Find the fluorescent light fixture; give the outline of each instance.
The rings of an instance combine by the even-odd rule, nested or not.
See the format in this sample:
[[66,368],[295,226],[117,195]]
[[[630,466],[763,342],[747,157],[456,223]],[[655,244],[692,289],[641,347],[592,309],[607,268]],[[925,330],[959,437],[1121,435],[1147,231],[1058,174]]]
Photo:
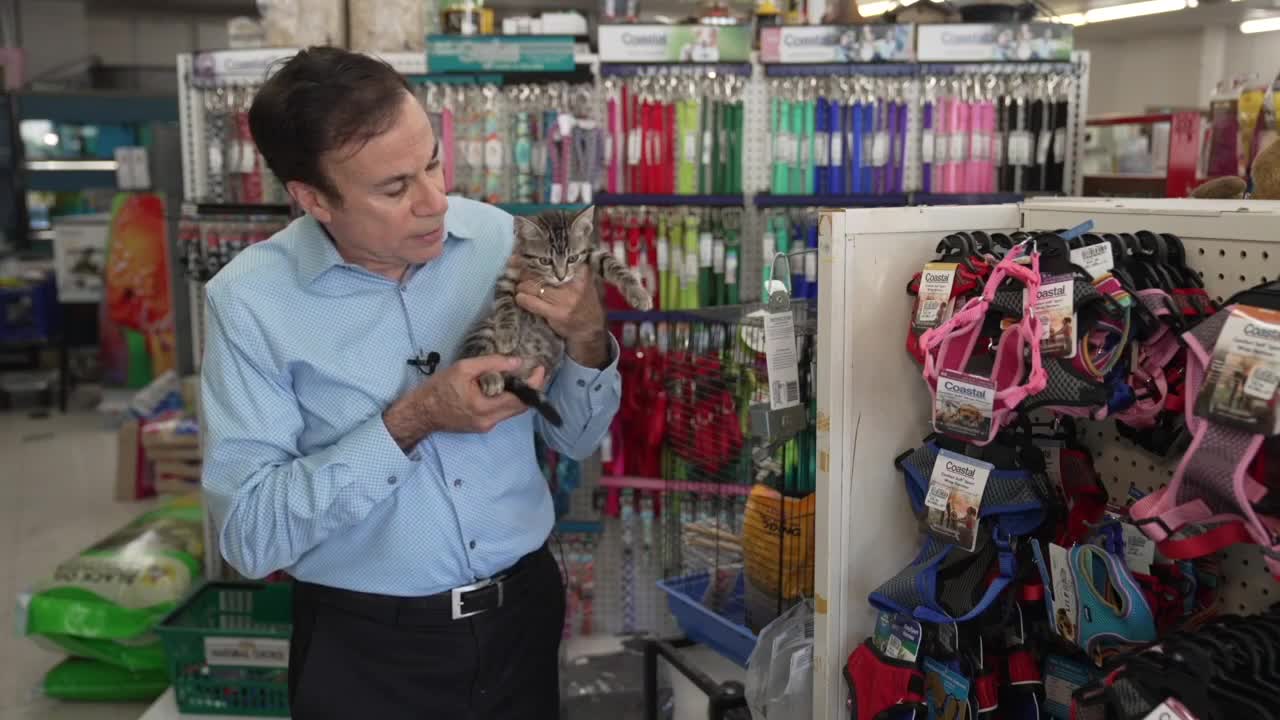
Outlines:
[[1241,33],[1250,34],[1275,31],[1280,30],[1280,16],[1271,17],[1249,20],[1242,22],[1239,27]]
[[1199,0],[1187,0],[1187,8],[1197,8],[1199,5]]
[[59,135],[53,132],[49,132],[43,135],[43,140],[44,144],[50,146],[55,146],[59,144]]
[[1093,23],[1111,21],[1176,11],[1188,8],[1188,0],[1144,0],[1145,1],[1090,9],[1084,12],[1084,18],[1087,23]]
[[859,12],[862,17],[869,17],[881,15],[898,6],[898,3],[891,0],[879,1],[858,4]]
[[1074,26],[1079,26],[1087,24],[1084,13],[1071,13],[1069,14],[1059,15],[1052,21],[1062,24],[1068,24]]

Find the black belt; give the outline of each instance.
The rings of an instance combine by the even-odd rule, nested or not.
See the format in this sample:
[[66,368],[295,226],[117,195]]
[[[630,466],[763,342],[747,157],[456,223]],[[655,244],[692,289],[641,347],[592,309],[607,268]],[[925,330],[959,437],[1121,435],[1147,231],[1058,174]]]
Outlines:
[[522,597],[527,591],[532,576],[531,565],[548,550],[544,546],[523,557],[507,570],[493,577],[437,594],[427,596],[405,597],[376,594],[336,588],[295,580],[294,592],[309,596],[316,601],[377,622],[390,625],[408,625],[439,624],[445,621],[462,619],[500,608]]

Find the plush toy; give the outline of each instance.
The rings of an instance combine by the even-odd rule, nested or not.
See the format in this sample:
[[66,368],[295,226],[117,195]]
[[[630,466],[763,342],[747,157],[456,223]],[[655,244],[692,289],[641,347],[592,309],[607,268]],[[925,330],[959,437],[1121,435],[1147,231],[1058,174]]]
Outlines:
[[1248,197],[1252,199],[1273,200],[1280,200],[1280,142],[1272,142],[1255,158],[1252,168],[1252,191],[1249,193],[1249,183],[1243,178],[1235,176],[1227,176],[1211,179],[1192,190],[1191,197],[1201,199],[1228,199]]

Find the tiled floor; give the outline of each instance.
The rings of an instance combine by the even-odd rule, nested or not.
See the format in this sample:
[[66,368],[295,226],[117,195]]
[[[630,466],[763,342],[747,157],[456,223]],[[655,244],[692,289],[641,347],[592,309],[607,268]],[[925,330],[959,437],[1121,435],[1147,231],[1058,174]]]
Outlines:
[[147,706],[135,704],[63,703],[42,698],[39,691],[43,675],[62,658],[59,654],[47,651],[17,633],[14,612],[17,596],[53,570],[57,563],[95,542],[149,507],[148,503],[117,503],[112,500],[115,459],[114,433],[106,428],[102,417],[92,412],[34,419],[25,414],[0,414],[0,720],[136,720]]

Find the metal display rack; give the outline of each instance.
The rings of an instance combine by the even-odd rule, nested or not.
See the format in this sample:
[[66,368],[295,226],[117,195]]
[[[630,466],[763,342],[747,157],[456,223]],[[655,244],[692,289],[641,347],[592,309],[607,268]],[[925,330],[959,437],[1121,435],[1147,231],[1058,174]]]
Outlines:
[[[931,258],[940,237],[959,231],[1011,232],[1019,229],[1073,227],[1092,219],[1096,232],[1135,232],[1141,229],[1173,232],[1185,241],[1191,267],[1202,275],[1208,293],[1221,299],[1245,287],[1280,277],[1280,246],[1273,231],[1280,218],[1280,202],[1255,201],[1041,199],[1019,204],[966,207],[833,210],[822,215],[819,315],[819,457],[816,584],[815,717],[830,720],[846,716],[846,685],[840,673],[852,649],[872,630],[876,614],[866,601],[869,593],[911,561],[918,547],[918,525],[905,499],[893,464],[895,455],[917,443],[930,426],[930,398],[917,366],[904,357],[901,339],[912,301],[895,279],[908,277]],[[1119,437],[1110,421],[1081,423],[1099,472],[1112,495],[1124,496],[1131,482],[1146,492],[1166,484],[1178,459],[1160,460]],[[1265,570],[1258,547],[1237,546],[1224,553],[1222,568],[1226,582],[1218,602],[1226,612],[1255,612],[1272,604],[1280,590]]]

